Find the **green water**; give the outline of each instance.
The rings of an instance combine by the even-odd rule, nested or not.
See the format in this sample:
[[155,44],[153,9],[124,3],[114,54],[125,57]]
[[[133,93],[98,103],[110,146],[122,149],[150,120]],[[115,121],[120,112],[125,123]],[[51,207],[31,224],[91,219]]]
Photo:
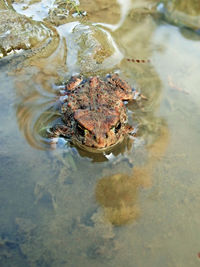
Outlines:
[[[77,8],[63,2],[45,1],[17,1],[12,3],[1,0],[0,37],[0,163],[0,267],[42,266],[75,267],[89,266],[166,267],[195,267],[200,265],[200,231],[199,227],[200,215],[200,171],[199,162],[200,128],[199,124],[200,108],[199,72],[200,36],[193,25],[194,20],[188,22],[188,13],[197,19],[200,13],[196,6],[196,1],[191,1],[191,6],[180,5],[173,1],[165,5],[168,15],[158,13],[155,1],[93,1],[89,4],[83,0]],[[56,104],[59,87],[74,74],[93,75],[103,75],[116,72],[149,99],[135,104],[128,104],[129,122],[138,128],[135,140],[128,139],[109,153],[93,154],[76,148],[60,139],[58,149],[50,149],[47,140],[43,134],[45,128],[60,119]],[[168,19],[172,7],[183,12],[177,24],[174,17],[177,13]],[[126,59],[149,59],[151,63],[134,63]],[[28,16],[19,22],[19,17],[16,13]],[[77,9],[88,14],[77,16]]]

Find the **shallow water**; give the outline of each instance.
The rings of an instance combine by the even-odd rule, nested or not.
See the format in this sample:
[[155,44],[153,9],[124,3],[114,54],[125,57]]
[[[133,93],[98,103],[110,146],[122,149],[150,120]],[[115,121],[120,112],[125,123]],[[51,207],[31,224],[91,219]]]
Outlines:
[[[200,109],[199,72],[200,36],[194,28],[189,27],[188,20],[177,23],[156,12],[156,1],[146,3],[142,1],[93,1],[90,6],[83,0],[78,8],[87,12],[87,16],[77,16],[74,6],[66,12],[67,8],[51,1],[16,1],[13,5],[14,11],[32,18],[33,29],[40,20],[43,30],[33,32],[29,41],[23,31],[19,39],[24,44],[21,49],[18,42],[14,43],[9,29],[5,27],[5,32],[0,32],[0,48],[5,48],[0,60],[0,125],[0,246],[0,266],[126,266],[130,267],[147,266],[169,266],[194,267],[199,266],[200,239],[199,220],[200,201],[199,158],[200,130],[199,121]],[[50,149],[47,138],[44,133],[46,128],[60,120],[57,104],[58,99],[57,94],[62,86],[73,74],[96,75],[105,75],[116,71],[133,86],[142,92],[149,100],[127,105],[130,123],[137,127],[137,136],[134,140],[128,139],[108,153],[93,154],[72,146],[65,140],[60,139],[58,149]],[[126,59],[149,59],[151,63],[135,63]],[[1,1],[1,9],[11,8],[10,2]],[[11,50],[7,49],[12,40]],[[4,36],[9,37],[5,42]]]

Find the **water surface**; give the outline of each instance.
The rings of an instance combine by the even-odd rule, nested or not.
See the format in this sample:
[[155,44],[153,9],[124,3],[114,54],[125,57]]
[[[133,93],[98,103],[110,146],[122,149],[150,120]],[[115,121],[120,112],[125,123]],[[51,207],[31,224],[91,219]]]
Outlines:
[[[16,27],[21,34],[13,40],[14,33],[9,25],[9,20],[2,26],[0,34],[0,97],[1,101],[0,112],[0,234],[0,266],[7,266],[126,266],[130,267],[147,266],[169,266],[194,267],[199,266],[200,238],[199,222],[200,198],[199,160],[200,128],[199,123],[200,109],[199,72],[200,36],[192,21],[188,24],[188,15],[199,16],[195,1],[191,1],[191,7],[181,7],[174,1],[163,3],[168,13],[158,13],[156,1],[146,3],[142,1],[93,1],[90,6],[83,0],[77,8],[88,15],[79,15],[75,7],[55,1],[17,1],[12,3],[1,1],[1,11],[9,9]],[[57,149],[50,149],[45,133],[45,128],[59,121],[60,117],[57,107],[57,94],[64,83],[74,74],[95,75],[104,75],[114,72],[118,73],[134,87],[147,97],[147,101],[128,104],[129,121],[137,128],[137,136],[134,140],[128,139],[109,153],[93,154],[72,146],[65,140],[60,139]],[[185,16],[177,21],[172,16],[168,20],[170,12],[185,10]],[[151,63],[135,63],[126,59],[148,59]],[[31,24],[25,30],[17,17],[26,15],[21,20]],[[31,39],[26,38],[30,29]],[[179,13],[174,14],[180,19]]]

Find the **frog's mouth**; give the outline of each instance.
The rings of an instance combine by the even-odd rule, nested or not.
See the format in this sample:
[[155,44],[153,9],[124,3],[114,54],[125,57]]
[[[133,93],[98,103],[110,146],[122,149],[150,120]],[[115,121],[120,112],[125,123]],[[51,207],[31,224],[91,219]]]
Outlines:
[[80,141],[75,138],[74,140],[73,138],[73,141],[74,145],[78,147],[83,150],[85,150],[92,153],[99,153],[108,152],[110,151],[118,145],[123,142],[124,138],[124,136],[121,136],[115,143],[105,147],[97,147],[89,146],[80,142]]

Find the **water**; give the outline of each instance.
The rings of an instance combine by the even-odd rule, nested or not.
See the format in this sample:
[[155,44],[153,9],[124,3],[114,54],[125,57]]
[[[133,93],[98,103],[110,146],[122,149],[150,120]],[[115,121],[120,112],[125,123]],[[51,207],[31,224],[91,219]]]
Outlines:
[[[199,152],[200,135],[199,118],[200,113],[199,68],[200,37],[195,29],[183,27],[183,20],[177,24],[155,13],[156,1],[146,4],[141,1],[114,2],[95,1],[89,7],[83,0],[79,8],[88,12],[86,17],[61,16],[53,17],[53,8],[58,4],[50,1],[33,3],[33,10],[30,2],[24,2],[29,8],[23,9],[23,14],[45,23],[41,35],[37,32],[32,34],[33,39],[28,41],[26,36],[20,36],[20,42],[29,42],[32,49],[22,51],[18,45],[11,49],[11,54],[0,59],[0,97],[1,101],[0,112],[0,247],[0,266],[124,266],[132,267],[145,266],[168,266],[195,267],[200,265],[199,255],[200,249],[199,211],[200,207]],[[43,133],[47,126],[59,120],[57,105],[57,93],[64,82],[73,74],[82,73],[87,76],[92,75],[105,75],[116,71],[133,86],[142,92],[149,99],[135,104],[128,104],[130,123],[139,128],[136,140],[128,139],[109,153],[93,154],[69,145],[65,140],[60,139],[58,149],[49,149],[48,141]],[[132,63],[126,58],[149,59],[150,63]],[[23,2],[19,1],[12,6],[20,13]],[[38,13],[39,4],[46,4],[48,8]],[[2,1],[0,5],[2,9],[10,5]],[[45,40],[45,32],[48,27],[47,36]],[[69,10],[73,14],[77,10]],[[61,11],[56,9],[57,14]]]

